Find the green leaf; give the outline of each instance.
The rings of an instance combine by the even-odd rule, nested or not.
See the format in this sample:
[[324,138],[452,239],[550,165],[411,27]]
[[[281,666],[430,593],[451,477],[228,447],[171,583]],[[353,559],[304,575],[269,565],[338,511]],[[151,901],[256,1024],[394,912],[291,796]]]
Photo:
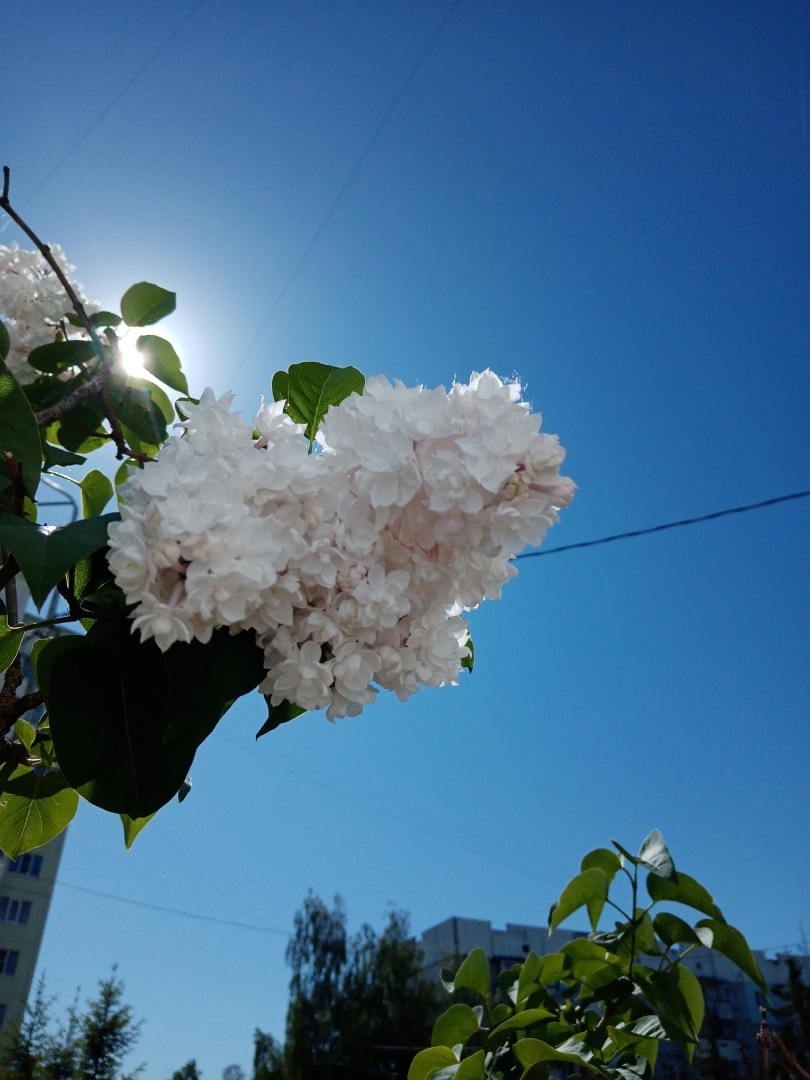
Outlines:
[[6,763],[0,770],[0,848],[13,860],[23,853],[46,843],[61,832],[74,817],[78,804],[78,795],[68,785],[61,773]]
[[214,631],[209,642],[205,644],[198,641],[175,644],[162,656],[169,683],[169,695],[166,706],[167,720],[164,739],[171,739],[197,725],[202,717],[209,716],[219,719],[225,708],[238,698],[256,689],[265,676],[263,650],[257,646],[255,634],[250,630],[233,635],[225,626]]
[[599,866],[592,866],[573,878],[565,888],[556,904],[552,908],[549,914],[549,933],[553,932],[562,922],[578,909],[587,905],[592,927],[595,931],[599,916],[607,898],[609,883],[605,873]]
[[140,832],[152,819],[156,815],[152,814],[140,818],[134,819],[125,814],[120,815],[123,828],[125,844],[126,849],[129,850]]
[[494,1028],[488,1036],[486,1044],[488,1049],[494,1049],[504,1041],[503,1036],[507,1033],[515,1031],[527,1030],[532,1027],[550,1020],[555,1019],[555,1015],[546,1009],[538,1008],[532,1008],[517,1012]]
[[294,421],[305,425],[305,434],[311,447],[321,423],[329,407],[337,404],[353,393],[362,393],[366,378],[354,367],[339,368],[312,362],[291,365],[288,373],[287,400],[286,411]]
[[0,672],[6,671],[18,654],[24,634],[24,630],[9,630],[7,619],[4,613],[0,618]]
[[150,335],[142,335],[137,340],[136,347],[143,357],[142,361],[144,368],[162,382],[182,394],[188,395],[188,386],[186,378],[181,369],[181,362],[173,346],[166,340],[158,336]]
[[55,637],[38,639],[32,644],[31,657],[35,681],[47,702],[49,693],[51,669],[56,659],[64,653],[84,646],[84,638],[70,633],[62,633]]
[[5,361],[9,353],[11,345],[10,336],[7,328],[4,323],[0,320],[0,360]]
[[471,635],[468,630],[468,635],[465,644],[469,651],[469,655],[461,660],[461,667],[471,673],[473,672],[474,666],[474,645]]
[[630,852],[615,840],[611,840],[611,842],[625,859],[633,865],[637,865],[638,861],[637,857],[632,855]]
[[556,1048],[541,1040],[526,1038],[516,1042],[513,1047],[513,1051],[520,1064],[527,1070],[534,1065],[549,1061],[560,1061],[572,1063],[595,1071],[592,1065],[582,1056],[586,1052],[584,1046],[581,1052],[576,1052],[573,1046],[574,1040],[568,1040],[563,1044],[568,1049],[564,1051]]
[[638,856],[638,862],[655,875],[665,879],[677,881],[677,875],[673,861],[659,830],[654,829],[645,839],[642,843]]
[[464,1045],[474,1033],[478,1031],[479,1025],[478,1017],[470,1006],[460,1003],[454,1004],[436,1020],[432,1030],[431,1046],[443,1046],[452,1048],[458,1045]]
[[33,499],[39,484],[41,465],[41,444],[39,430],[34,414],[20,385],[8,370],[4,362],[0,360],[0,478],[12,478],[5,459],[5,454],[10,452],[18,463],[25,489],[29,497]]
[[29,753],[36,736],[36,727],[20,717],[13,725],[13,729],[17,738]]
[[98,470],[91,470],[82,479],[78,485],[81,489],[82,513],[85,519],[99,516],[113,496],[113,486],[109,479]]
[[124,378],[117,378],[108,386],[108,397],[115,413],[123,426],[136,435],[138,439],[152,446],[160,446],[167,438],[167,425],[174,419],[174,409],[164,392],[152,382],[126,375]]
[[666,971],[655,971],[642,965],[635,965],[633,969],[633,979],[642,991],[649,1004],[658,1015],[669,1036],[684,1045],[696,1042],[698,1037],[692,1017],[692,1003],[688,1002],[681,987],[677,966]]
[[459,967],[454,978],[454,989],[471,989],[486,999],[490,987],[491,973],[489,959],[481,947],[472,950]]
[[621,861],[614,851],[604,848],[597,848],[585,855],[581,863],[581,872],[596,867],[604,871],[609,883],[621,869]]
[[43,465],[43,471],[47,471],[55,466],[60,467],[65,467],[73,465],[82,464],[86,461],[86,457],[71,452],[62,448],[43,441],[42,445]]
[[94,360],[98,355],[93,341],[77,339],[59,340],[35,348],[28,357],[29,364],[36,369],[53,375],[62,373],[78,365]]
[[[696,1034],[699,1035],[704,1020],[705,1004],[702,988],[696,976],[682,964],[676,964],[673,970],[676,976],[681,993],[686,1003],[691,1023]],[[694,1050],[694,1046],[690,1044],[684,1048],[690,1063]]]
[[742,933],[734,927],[716,919],[703,919],[696,924],[695,931],[704,946],[719,952],[730,960],[742,971],[767,995],[767,988],[764,978]]
[[264,697],[268,708],[268,718],[256,734],[256,739],[271,731],[303,714],[307,711],[295,704],[285,700],[276,706],[272,706],[269,695]]
[[124,321],[129,327],[152,325],[174,311],[176,306],[176,294],[153,284],[142,282],[134,285],[127,290],[121,300],[121,310]]
[[686,944],[701,945],[700,939],[691,926],[678,916],[668,912],[659,912],[653,920],[654,931],[667,947],[677,944]]
[[454,1080],[483,1080],[484,1076],[485,1055],[483,1050],[479,1050],[467,1058],[463,1059],[455,1072]]
[[287,371],[280,371],[275,373],[272,379],[271,385],[274,401],[286,400],[288,396],[289,377]]
[[11,551],[19,564],[35,604],[40,608],[51,590],[80,558],[106,546],[108,524],[120,518],[117,513],[102,516],[57,527],[42,526],[16,519],[4,518],[0,528],[0,543]]
[[[48,439],[55,437],[57,442],[66,449],[75,453],[89,453],[106,445],[109,440],[103,432],[104,415],[99,402],[91,400],[75,408],[52,429],[48,429]],[[55,435],[50,434],[55,429]]]
[[407,1076],[407,1080],[428,1080],[438,1070],[446,1066],[456,1064],[457,1060],[452,1050],[443,1046],[437,1046],[419,1052],[412,1061]]
[[[117,327],[122,321],[121,315],[107,311],[100,311],[90,314],[89,319],[90,323],[96,328],[101,327]],[[78,324],[82,325],[80,320]]]
[[664,878],[653,874],[648,875],[646,885],[648,893],[654,902],[669,901],[683,904],[701,912],[721,922],[725,922],[723,915],[706,889],[690,876],[681,871],[676,880]]
[[190,775],[183,782],[177,794],[178,803],[182,804],[185,800],[192,790],[192,783]]

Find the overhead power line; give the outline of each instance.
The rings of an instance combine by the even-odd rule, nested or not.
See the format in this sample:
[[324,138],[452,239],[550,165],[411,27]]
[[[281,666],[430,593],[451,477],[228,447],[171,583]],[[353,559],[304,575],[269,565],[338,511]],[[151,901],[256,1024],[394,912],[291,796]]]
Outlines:
[[428,57],[460,0],[452,0],[436,28],[412,66],[408,74],[372,133],[351,170],[329,205],[296,263],[293,267],[241,359],[233,370],[232,376],[239,371],[258,342],[287,292],[297,277],[367,159],[381,134]]
[[99,897],[162,913],[175,915],[193,919],[267,934],[280,935],[288,938],[292,936],[290,932],[271,927],[239,922],[218,917],[205,915],[167,906],[157,905],[127,897],[109,893],[57,879],[56,884],[62,886]]
[[678,520],[642,529],[630,531],[599,538],[526,553],[516,556],[516,559],[525,559],[591,547],[652,534],[709,521],[732,515],[739,514],[810,496],[810,489],[765,500],[759,502],[713,512],[708,514]]

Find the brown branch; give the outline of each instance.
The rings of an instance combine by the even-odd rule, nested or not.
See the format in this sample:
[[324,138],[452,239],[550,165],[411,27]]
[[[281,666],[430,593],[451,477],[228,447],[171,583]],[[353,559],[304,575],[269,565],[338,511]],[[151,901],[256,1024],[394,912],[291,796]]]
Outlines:
[[5,562],[0,569],[0,589],[5,589],[10,581],[19,573],[20,569],[19,565],[13,555],[9,555]]
[[36,708],[44,704],[44,698],[41,691],[35,691],[16,699],[13,711],[17,719],[19,717],[29,710]]
[[810,1080],[810,1073],[801,1066],[793,1054],[788,1050],[780,1036],[775,1033],[771,1033],[771,1040],[776,1049],[777,1053],[790,1074],[797,1080]]
[[103,375],[99,370],[81,386],[67,395],[54,405],[35,414],[36,421],[39,427],[46,427],[65,416],[74,408],[100,392],[103,388]]
[[[110,426],[112,438],[117,448],[117,458],[121,459],[127,456],[137,457],[128,448],[119,422],[111,406],[106,393],[106,375],[109,365],[102,343],[82,303],[67,277],[54,257],[49,246],[42,241],[28,224],[13,209],[9,200],[10,171],[8,166],[4,166],[2,195],[0,195],[0,206],[33,242],[56,275],[67,295],[83,327],[91,339],[101,366],[99,382],[80,401],[97,393],[105,416]],[[43,426],[42,415],[47,416],[53,410],[44,410],[37,419],[39,426]],[[80,403],[74,400],[72,404]]]
[[16,692],[22,682],[23,676],[20,654],[18,654],[6,670],[2,690],[0,690],[0,741],[4,740],[4,737],[10,729],[15,719],[14,712],[16,701]]

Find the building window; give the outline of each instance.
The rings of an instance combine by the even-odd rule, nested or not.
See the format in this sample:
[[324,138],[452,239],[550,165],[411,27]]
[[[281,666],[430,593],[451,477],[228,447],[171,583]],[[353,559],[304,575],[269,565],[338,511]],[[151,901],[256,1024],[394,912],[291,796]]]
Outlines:
[[0,921],[17,923],[24,926],[28,923],[31,909],[31,901],[21,901],[5,896],[0,896]]
[[0,949],[0,975],[11,976],[15,975],[19,954],[17,951],[4,949]]
[[8,866],[8,871],[18,873],[35,877],[39,876],[42,864],[42,856],[29,853],[25,853],[17,859],[10,862]]

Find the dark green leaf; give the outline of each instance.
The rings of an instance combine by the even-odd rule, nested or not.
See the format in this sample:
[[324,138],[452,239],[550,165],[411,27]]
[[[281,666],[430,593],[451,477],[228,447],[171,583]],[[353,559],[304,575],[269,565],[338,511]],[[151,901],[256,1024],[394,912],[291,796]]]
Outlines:
[[85,519],[99,516],[113,496],[113,486],[109,479],[98,470],[91,470],[82,479],[79,484],[81,489],[82,513]]
[[5,361],[9,353],[11,345],[9,333],[7,328],[4,323],[0,320],[0,361]]
[[123,828],[125,844],[126,849],[129,850],[140,832],[152,819],[156,815],[152,814],[140,818],[134,819],[125,814],[120,815]]
[[491,974],[489,959],[483,949],[477,947],[466,957],[457,971],[454,978],[454,989],[469,989],[475,991],[485,999],[490,988]]
[[82,464],[86,461],[86,457],[71,452],[62,448],[43,441],[42,447],[43,459],[43,470],[46,471],[54,467],[65,467],[73,465]]
[[123,321],[120,315],[107,311],[100,311],[90,314],[89,319],[90,323],[96,328],[101,327],[116,327]]
[[196,641],[174,644],[163,656],[169,684],[169,697],[167,703],[167,722],[164,739],[172,739],[199,724],[201,718],[209,716],[216,721],[233,701],[256,689],[265,676],[263,651],[257,646],[254,632],[246,631],[233,635],[224,627],[216,630],[207,644]]
[[0,672],[4,672],[17,656],[24,634],[24,630],[9,630],[6,616],[4,614],[0,616]]
[[132,286],[126,291],[121,300],[121,310],[123,318],[128,326],[137,327],[154,324],[176,309],[176,294],[153,284],[142,282]]
[[744,936],[736,928],[716,919],[703,919],[696,924],[695,931],[704,946],[719,952],[728,958],[756,984],[763,992],[767,993],[766,983]]
[[[48,429],[48,439],[55,437],[58,443],[70,452],[89,453],[105,445],[109,441],[103,432],[103,412],[99,403],[91,400],[75,408],[52,429]],[[55,429],[55,435],[50,434]]]
[[191,777],[186,777],[177,794],[178,803],[182,804],[191,792],[192,790],[192,784]]
[[112,407],[121,424],[132,432],[142,441],[153,446],[159,446],[165,441],[167,434],[167,424],[174,418],[174,410],[165,394],[153,383],[130,376],[126,376],[113,381],[108,388],[108,396]]
[[[682,995],[687,1007],[692,1026],[698,1036],[703,1023],[705,1008],[703,991],[697,977],[687,968],[681,964],[677,964],[673,969]],[[690,1061],[695,1047],[691,1044],[684,1048]]]
[[288,396],[289,377],[287,371],[279,371],[274,374],[271,385],[274,401],[286,400]]
[[[579,1044],[579,1052],[576,1052],[574,1040],[568,1040],[563,1045],[567,1050],[558,1049],[541,1040],[526,1038],[514,1043],[513,1050],[515,1055],[521,1065],[528,1070],[531,1066],[541,1063],[559,1061],[568,1062],[595,1072],[594,1068],[585,1057],[586,1049]],[[538,1070],[537,1076],[542,1075]]]
[[638,856],[638,862],[655,875],[665,879],[677,881],[677,876],[673,860],[666,846],[659,830],[654,829],[645,839],[642,843]]
[[587,905],[592,927],[595,931],[599,915],[608,895],[608,879],[604,871],[599,866],[592,866],[572,879],[563,891],[557,903],[553,906],[549,916],[549,933],[553,932],[562,922],[578,909]]
[[661,912],[655,916],[653,922],[654,930],[667,947],[677,944],[688,944],[701,945],[700,939],[690,925],[674,914],[667,912]]
[[306,710],[288,701],[283,701],[277,706],[272,706],[269,695],[264,697],[268,708],[268,718],[256,734],[256,739],[278,727],[282,724],[290,721],[304,714]]
[[29,364],[36,369],[53,375],[62,373],[75,366],[91,361],[98,356],[93,341],[76,339],[50,342],[33,350],[28,357]]
[[50,684],[50,673],[55,660],[64,653],[83,646],[84,638],[74,634],[64,633],[55,637],[38,639],[32,645],[31,656],[34,678],[46,701],[48,697]]
[[288,374],[286,411],[295,422],[304,424],[306,436],[312,446],[321,422],[330,406],[337,404],[353,393],[362,393],[366,378],[354,367],[339,368],[312,362],[291,365]]
[[611,842],[625,859],[633,865],[637,865],[638,861],[637,857],[633,856],[629,851],[616,841],[612,840]]
[[458,1045],[464,1045],[479,1028],[478,1016],[469,1005],[459,1003],[454,1004],[437,1019],[433,1027],[431,1042],[432,1046],[443,1046],[452,1048]]
[[15,859],[21,854],[46,843],[61,832],[75,815],[79,796],[69,787],[61,774],[55,771],[47,772],[40,768],[35,769],[8,763],[0,767],[0,847],[10,858]]
[[457,1060],[451,1049],[441,1046],[437,1046],[419,1052],[412,1061],[407,1076],[407,1080],[428,1080],[438,1070],[446,1066],[456,1064]]
[[[4,519],[0,527],[0,543],[11,551],[19,564],[35,604],[40,608],[50,592],[72,566],[81,558],[107,545],[107,527],[112,521],[120,519],[116,513],[56,527],[36,525],[17,519]],[[9,524],[12,520],[20,523],[15,525]]]
[[162,382],[182,394],[188,395],[188,386],[186,378],[181,369],[181,362],[173,346],[166,340],[158,336],[150,335],[142,335],[137,339],[136,348],[141,354],[144,368]]
[[641,965],[636,965],[633,969],[633,979],[640,988],[649,1004],[659,1017],[670,1038],[680,1042],[684,1045],[696,1042],[698,1035],[693,1022],[691,1004],[687,1001],[681,988],[677,967],[662,971],[655,971]]
[[22,389],[7,368],[4,362],[0,360],[0,477],[7,478],[11,476],[4,455],[10,451],[18,465],[26,492],[33,499],[39,484],[41,465],[41,445],[39,429],[32,410]]
[[648,875],[646,885],[648,893],[653,901],[669,901],[683,904],[701,912],[721,922],[725,921],[720,910],[715,904],[711,896],[706,889],[690,876],[681,872],[676,880],[666,879],[653,874]]

